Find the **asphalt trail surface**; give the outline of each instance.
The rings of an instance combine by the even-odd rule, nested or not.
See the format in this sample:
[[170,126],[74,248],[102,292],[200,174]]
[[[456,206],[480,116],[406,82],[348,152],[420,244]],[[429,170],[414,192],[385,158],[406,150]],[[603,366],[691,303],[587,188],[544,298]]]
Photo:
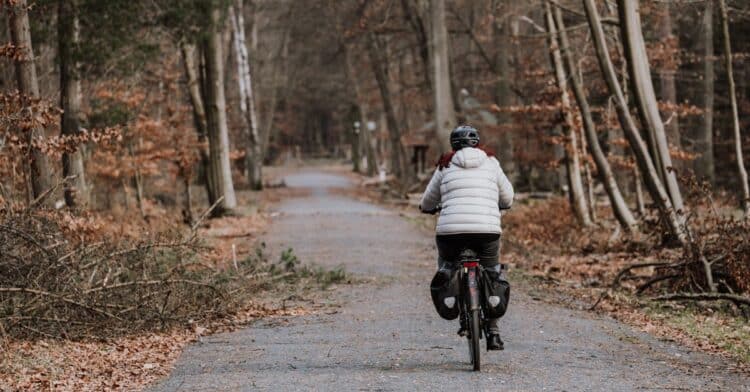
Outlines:
[[746,377],[726,371],[718,359],[656,339],[610,319],[534,301],[520,289],[513,291],[509,313],[501,322],[506,351],[482,353],[483,367],[480,373],[470,371],[466,342],[456,335],[457,323],[440,319],[432,309],[427,286],[434,271],[434,246],[432,237],[394,211],[343,196],[331,189],[352,186],[347,178],[317,171],[305,171],[286,177],[288,186],[311,188],[310,196],[282,202],[276,209],[280,214],[269,229],[266,240],[270,249],[292,248],[303,261],[330,267],[344,266],[348,273],[374,279],[371,283],[339,286],[332,295],[342,306],[335,312],[260,321],[240,331],[209,336],[185,349],[171,376],[153,387],[152,391],[295,390],[399,391],[408,390],[496,391],[501,390],[554,391],[713,390],[750,390],[750,382]]

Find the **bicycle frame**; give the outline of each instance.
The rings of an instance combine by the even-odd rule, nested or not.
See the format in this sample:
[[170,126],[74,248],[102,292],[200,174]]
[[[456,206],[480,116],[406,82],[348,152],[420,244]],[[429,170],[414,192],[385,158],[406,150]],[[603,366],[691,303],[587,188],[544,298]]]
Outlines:
[[466,261],[462,263],[462,293],[465,299],[469,311],[480,309],[481,311],[481,306],[479,296],[479,281],[480,267],[478,261]]

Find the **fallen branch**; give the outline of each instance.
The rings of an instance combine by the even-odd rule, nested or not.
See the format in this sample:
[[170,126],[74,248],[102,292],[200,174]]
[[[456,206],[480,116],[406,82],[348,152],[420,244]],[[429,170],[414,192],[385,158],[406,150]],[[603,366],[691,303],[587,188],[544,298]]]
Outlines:
[[738,306],[742,304],[750,306],[750,297],[733,294],[721,293],[674,293],[651,298],[656,301],[673,301],[680,300],[703,301],[707,301],[726,300],[731,301]]
[[204,287],[208,287],[214,291],[218,291],[216,287],[210,284],[190,280],[182,279],[176,279],[172,280],[162,280],[140,281],[134,281],[98,287],[83,291],[86,294],[105,290],[109,290],[133,286],[149,286],[158,285],[181,284],[191,285]]
[[668,274],[666,275],[661,275],[653,277],[646,282],[639,286],[636,291],[636,295],[642,294],[646,289],[650,287],[654,284],[665,280],[677,278],[681,276],[680,274]]
[[620,281],[625,274],[634,269],[650,267],[657,266],[671,266],[671,263],[665,262],[649,262],[647,263],[637,263],[626,267],[619,272],[614,279],[610,286],[612,288],[616,288],[619,284]]
[[191,228],[191,232],[195,233],[197,229],[200,225],[211,212],[224,200],[224,196],[223,195],[217,199],[213,204],[213,205],[206,210],[198,219],[193,225]]
[[92,307],[87,305],[68,298],[64,297],[45,291],[26,288],[10,287],[0,287],[0,292],[5,292],[12,293],[14,292],[19,293],[36,294],[34,295],[44,296],[56,299],[65,302],[69,304],[74,305],[111,318],[120,320],[120,318],[106,311]]

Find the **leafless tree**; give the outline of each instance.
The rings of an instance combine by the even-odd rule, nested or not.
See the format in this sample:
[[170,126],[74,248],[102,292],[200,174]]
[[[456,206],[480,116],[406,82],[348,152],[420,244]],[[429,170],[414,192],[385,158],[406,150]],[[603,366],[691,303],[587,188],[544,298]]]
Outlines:
[[742,141],[735,84],[733,71],[731,43],[729,30],[727,4],[725,0],[719,0],[721,19],[723,34],[723,46],[725,61],[725,65],[729,86],[729,95],[732,113],[732,120],[735,152],[737,164],[739,180],[742,191],[741,198],[741,204],[745,214],[745,217],[750,219],[750,187],[748,183],[748,177],[743,158]]
[[600,17],[594,0],[583,0],[586,13],[595,46],[598,61],[608,87],[615,100],[618,118],[628,141],[652,198],[659,209],[671,232],[683,245],[689,241],[685,228],[684,221],[674,208],[667,192],[659,177],[658,173],[647,147],[631,115],[610,57]]
[[225,90],[224,57],[223,52],[221,11],[216,4],[211,11],[209,32],[202,40],[202,50],[205,60],[205,96],[204,100],[206,111],[207,136],[209,145],[209,161],[207,174],[209,189],[209,200],[211,204],[221,200],[220,205],[214,210],[216,215],[225,213],[235,208],[237,204],[233,183],[229,151],[229,141]]
[[[10,29],[11,43],[21,51],[14,62],[17,86],[21,94],[33,99],[40,97],[36,68],[28,14],[28,4],[26,0],[19,0],[5,5]],[[38,198],[52,187],[52,179],[47,156],[39,149],[31,146],[31,160],[29,169],[30,186],[30,200]],[[29,143],[43,143],[46,138],[44,128],[34,128],[29,135]],[[52,203],[52,198],[47,197],[47,204]]]
[[599,177],[608,195],[613,212],[619,223],[625,230],[632,231],[637,223],[621,192],[611,167],[602,149],[597,135],[596,128],[583,84],[581,76],[573,56],[573,48],[570,43],[560,7],[555,7],[554,14],[561,44],[561,53],[567,65],[574,94],[582,119],[586,139],[597,169]]
[[[58,44],[60,68],[60,105],[63,111],[61,121],[61,130],[63,135],[74,136],[80,133],[81,98],[80,73],[80,67],[76,52],[79,42],[78,0],[59,0],[58,8]],[[89,191],[87,187],[82,151],[79,146],[75,151],[63,153],[63,177],[67,178],[72,177],[71,185],[66,184],[64,194],[67,206],[85,206],[89,204]]]
[[552,13],[550,3],[545,1],[545,18],[549,39],[552,63],[558,87],[560,91],[562,104],[561,111],[565,140],[565,164],[568,180],[571,204],[572,209],[580,223],[585,226],[590,226],[592,222],[583,186],[581,174],[580,149],[578,145],[577,134],[575,127],[567,83],[568,77],[565,70],[561,54],[557,30]]

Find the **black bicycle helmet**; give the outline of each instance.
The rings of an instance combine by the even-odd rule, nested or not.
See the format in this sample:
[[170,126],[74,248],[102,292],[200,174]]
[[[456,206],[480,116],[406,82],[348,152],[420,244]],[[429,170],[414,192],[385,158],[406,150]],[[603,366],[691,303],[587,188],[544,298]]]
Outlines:
[[451,146],[454,151],[457,151],[465,147],[476,147],[479,145],[480,141],[479,131],[475,128],[471,126],[467,125],[460,125],[451,132],[450,139]]

